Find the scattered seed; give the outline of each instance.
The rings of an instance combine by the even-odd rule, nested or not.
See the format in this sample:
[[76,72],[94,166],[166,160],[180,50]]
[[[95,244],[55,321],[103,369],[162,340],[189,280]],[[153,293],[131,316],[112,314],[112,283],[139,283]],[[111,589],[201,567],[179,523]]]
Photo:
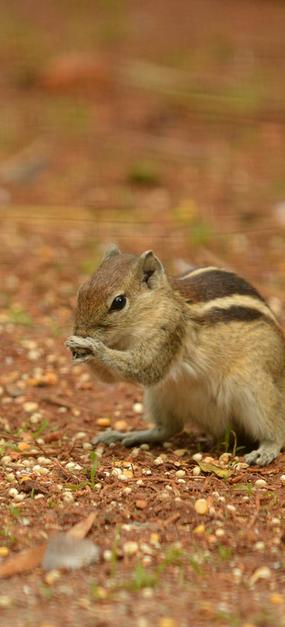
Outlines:
[[96,424],[101,427],[109,427],[111,423],[110,419],[106,417],[102,417],[102,418],[97,419]]
[[272,604],[277,605],[283,604],[285,601],[285,600],[284,596],[278,593],[272,593],[270,597],[270,600]]
[[69,503],[70,503],[74,502],[74,498],[72,493],[69,491],[65,491],[67,492],[63,492],[63,498],[64,502]]
[[267,481],[263,479],[257,479],[255,482],[255,486],[258,487],[263,487],[267,485]]
[[30,422],[33,424],[38,424],[42,418],[42,414],[39,412],[34,412],[36,413],[32,413],[32,415],[30,417]]
[[132,488],[128,486],[123,489],[123,493],[126,495],[128,495],[132,492]]
[[128,423],[124,420],[117,420],[116,422],[115,420],[114,426],[116,430],[124,432],[125,431],[128,429]]
[[[235,506],[231,504],[227,504],[226,507],[230,512],[234,512],[236,511],[236,507]],[[223,500],[223,502],[225,501],[225,497],[220,497],[219,500]]]
[[23,402],[23,406],[24,410],[28,412],[29,413],[35,412],[38,408],[39,406],[37,402],[34,402],[28,401],[24,403]]
[[262,566],[256,570],[250,578],[250,580],[249,580],[251,585],[255,584],[258,580],[263,579],[270,579],[272,575],[271,570],[266,566]]
[[8,456],[3,456],[1,459],[1,463],[4,465],[9,465],[12,460],[11,456],[7,455]]
[[15,494],[14,500],[17,502],[21,502],[26,498],[26,494],[22,492],[20,493],[16,495]]
[[179,458],[184,456],[188,451],[185,449],[177,449],[173,451],[175,456],[179,457]]
[[150,448],[149,444],[145,443],[144,443],[140,445],[140,449],[146,451],[148,451]]
[[85,432],[77,432],[74,437],[76,439],[83,439],[88,436],[87,435]]
[[281,475],[280,478],[281,483],[285,484],[285,475]]
[[11,607],[13,603],[13,598],[7,595],[1,595],[0,598],[0,608],[5,609],[7,609]]
[[274,517],[271,520],[271,524],[274,525],[280,525],[280,518]]
[[139,402],[137,402],[133,404],[133,411],[138,414],[141,414],[143,411],[143,404]]
[[49,585],[53,585],[55,583],[60,579],[61,575],[60,571],[56,569],[52,569],[46,574],[44,578],[45,582]]
[[220,528],[219,528],[215,531],[215,535],[218,537],[221,537],[225,535],[225,533],[224,529]]
[[205,526],[203,524],[199,524],[201,525],[196,526],[193,531],[193,533],[194,533],[198,535],[202,535],[205,531]]
[[264,551],[265,547],[265,545],[263,541],[260,541],[256,542],[253,546],[254,550],[260,551]]
[[147,506],[147,501],[146,501],[143,499],[140,499],[136,500],[135,504],[138,509],[142,510],[146,508]]
[[89,450],[93,449],[93,448],[92,444],[88,442],[84,442],[82,446],[83,449],[85,450]]
[[9,554],[9,550],[8,547],[4,546],[0,546],[0,557],[5,557]]
[[10,488],[8,492],[8,495],[12,497],[13,499],[17,494],[18,496],[18,490],[15,488]]
[[199,476],[201,474],[201,470],[199,466],[195,466],[192,470],[192,474],[195,476]]
[[197,499],[194,505],[195,510],[198,514],[203,515],[207,514],[209,510],[208,503],[206,499],[202,498],[198,499]]
[[185,471],[181,469],[181,470],[176,471],[176,474],[175,472],[176,477],[180,478],[184,477],[186,473]]
[[138,546],[137,542],[131,541],[126,541],[123,546],[123,550],[124,554],[128,556],[132,556],[136,554],[138,551]]
[[112,561],[113,556],[113,552],[110,550],[106,549],[105,551],[104,549],[103,556],[104,560],[108,562]]
[[165,459],[161,457],[163,456],[158,456],[160,457],[155,458],[153,462],[156,466],[159,466],[164,464],[165,460]]
[[202,454],[200,453],[196,453],[192,455],[192,459],[197,462],[201,461],[202,459]]

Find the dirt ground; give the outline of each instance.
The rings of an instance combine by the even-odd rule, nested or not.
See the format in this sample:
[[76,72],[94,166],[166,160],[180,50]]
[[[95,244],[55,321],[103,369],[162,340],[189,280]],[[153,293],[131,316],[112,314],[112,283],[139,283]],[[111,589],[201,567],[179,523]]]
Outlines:
[[[48,573],[39,567],[0,581],[0,621],[4,627],[113,627],[173,627],[204,626],[261,627],[285,625],[284,492],[284,452],[267,469],[245,467],[242,450],[227,441],[214,446],[205,434],[193,433],[180,436],[166,447],[127,450],[120,446],[91,448],[91,437],[108,426],[127,431],[142,426],[142,389],[125,384],[107,386],[92,379],[84,365],[73,365],[63,342],[72,330],[72,315],[78,287],[96,266],[107,242],[115,241],[125,250],[138,252],[152,247],[174,273],[192,263],[218,265],[235,269],[255,284],[268,300],[285,330],[285,82],[285,7],[284,2],[203,0],[196,2],[80,2],[41,3],[29,0],[20,4],[0,2],[1,123],[0,128],[0,335],[1,341],[0,404],[0,565],[21,550],[42,544],[53,532],[67,530],[93,511],[97,515],[89,536],[100,548],[100,562],[73,572]],[[205,513],[196,512],[198,499],[206,499]]]

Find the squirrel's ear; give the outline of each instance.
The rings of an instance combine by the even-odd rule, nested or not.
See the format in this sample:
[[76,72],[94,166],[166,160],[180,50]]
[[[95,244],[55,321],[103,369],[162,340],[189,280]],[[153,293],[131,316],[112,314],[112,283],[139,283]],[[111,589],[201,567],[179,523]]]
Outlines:
[[111,244],[106,248],[105,253],[103,259],[104,260],[111,258],[114,256],[119,255],[122,253],[116,244]]
[[164,268],[160,260],[155,256],[151,250],[148,250],[141,254],[138,261],[139,273],[142,279],[147,285],[150,289],[154,289],[160,285],[164,281],[165,277],[165,273]]

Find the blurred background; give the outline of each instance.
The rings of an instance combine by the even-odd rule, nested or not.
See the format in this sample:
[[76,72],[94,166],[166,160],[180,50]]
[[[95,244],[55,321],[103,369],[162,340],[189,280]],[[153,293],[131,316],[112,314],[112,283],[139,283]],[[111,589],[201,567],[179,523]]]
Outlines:
[[46,2],[38,0],[0,0],[0,169],[1,269],[4,283],[17,264],[17,279],[37,280],[34,274],[50,272],[48,281],[52,284],[55,265],[62,285],[74,275],[74,285],[94,268],[106,242],[116,241],[126,250],[139,251],[152,247],[176,270],[183,269],[188,262],[219,264],[235,268],[254,281],[271,300],[272,305],[284,319],[285,258],[285,3],[281,0],[164,0],[147,0],[61,0]]

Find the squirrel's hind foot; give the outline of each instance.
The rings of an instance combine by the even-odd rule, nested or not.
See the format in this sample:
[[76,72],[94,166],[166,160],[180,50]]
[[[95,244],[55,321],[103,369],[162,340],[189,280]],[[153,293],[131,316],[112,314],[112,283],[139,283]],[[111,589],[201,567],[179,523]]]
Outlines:
[[250,465],[254,465],[265,466],[271,463],[277,456],[280,451],[280,447],[277,443],[267,442],[263,442],[257,450],[254,450],[249,453],[245,455],[245,461]]

